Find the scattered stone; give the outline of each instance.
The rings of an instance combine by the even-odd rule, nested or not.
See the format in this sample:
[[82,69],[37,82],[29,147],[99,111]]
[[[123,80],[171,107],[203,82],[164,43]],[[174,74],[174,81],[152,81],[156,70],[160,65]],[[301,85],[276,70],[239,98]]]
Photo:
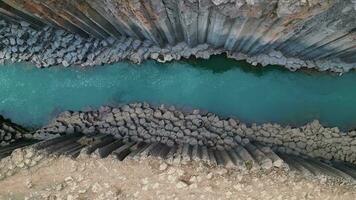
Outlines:
[[206,178],[210,180],[210,178],[211,180],[213,176],[213,172],[212,174],[211,172],[207,174]]
[[142,184],[147,185],[149,183],[148,178],[144,178],[142,181]]
[[78,193],[80,194],[84,194],[88,191],[84,189],[80,190],[78,190]]
[[66,183],[68,183],[73,182],[73,178],[70,176],[68,177],[67,177],[64,179]]
[[101,191],[102,190],[102,186],[98,183],[96,183],[98,182],[94,183],[91,189],[91,190],[93,193],[97,193]]
[[26,180],[26,187],[30,189],[31,188],[33,187],[33,184],[31,180]]
[[55,189],[57,191],[61,191],[64,187],[62,183],[61,183],[57,185]]

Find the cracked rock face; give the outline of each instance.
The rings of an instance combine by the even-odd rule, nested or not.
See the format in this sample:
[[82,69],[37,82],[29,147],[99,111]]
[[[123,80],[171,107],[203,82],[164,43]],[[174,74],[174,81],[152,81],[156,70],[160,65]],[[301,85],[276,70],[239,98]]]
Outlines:
[[[116,62],[123,60],[130,60],[137,62],[162,55],[162,61],[168,61],[191,55],[207,58],[211,55],[224,52],[236,59],[246,59],[251,63],[260,63],[264,66],[268,64],[281,64],[294,71],[303,67],[340,72],[345,72],[356,67],[356,43],[354,30],[356,26],[355,2],[351,0],[334,0],[330,1],[318,0],[173,0],[153,0],[135,1],[101,0],[61,1],[57,0],[23,1],[4,0],[0,5],[0,14],[7,22],[1,20],[1,25],[19,23],[13,33],[22,33],[30,37],[25,39],[21,34],[9,35],[6,30],[0,33],[1,41],[0,60],[2,62],[31,61],[37,65],[43,67],[59,64],[66,66],[73,65],[95,65]],[[118,43],[125,45],[122,38],[132,41],[136,41],[136,45],[128,45],[119,53],[114,44]],[[62,35],[57,35],[57,39],[41,40],[43,33],[49,31],[47,38],[53,38],[53,30],[63,30]],[[202,52],[194,51],[198,46],[207,45],[209,49]],[[61,41],[71,40],[71,47],[61,45]],[[94,47],[96,52],[87,52],[88,47]],[[178,51],[173,50],[182,46],[186,46]],[[57,52],[53,46],[64,51]],[[33,47],[35,41],[41,44]],[[279,54],[278,58],[270,55]],[[149,46],[140,45],[144,43]]]

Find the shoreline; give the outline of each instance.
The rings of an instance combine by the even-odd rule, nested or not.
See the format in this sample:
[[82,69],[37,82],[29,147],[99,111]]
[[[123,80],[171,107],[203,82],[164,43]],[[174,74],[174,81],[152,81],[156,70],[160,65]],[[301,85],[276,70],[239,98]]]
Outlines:
[[205,112],[201,112],[195,109],[190,112],[183,112],[172,106],[168,106],[160,105],[159,107],[151,106],[146,103],[133,103],[115,107],[103,106],[97,110],[82,112],[72,112],[68,111],[61,114],[46,126],[36,131],[33,136],[36,139],[45,139],[76,132],[83,132],[84,134],[99,133],[116,135],[140,141],[150,140],[157,137],[154,141],[163,139],[170,144],[188,143],[200,145],[205,145],[215,148],[228,148],[232,147],[236,144],[243,142],[243,137],[248,141],[257,142],[270,147],[274,150],[279,152],[298,155],[302,155],[329,160],[338,160],[356,163],[356,131],[342,132],[337,127],[329,128],[323,127],[318,121],[314,121],[303,126],[295,128],[288,126],[281,126],[277,124],[266,123],[259,125],[256,124],[248,125],[233,118],[223,119],[213,113]]
[[[215,149],[229,149],[235,145],[255,142],[269,147],[277,152],[328,160],[344,161],[356,164],[356,130],[345,132],[341,131],[336,127],[330,128],[324,127],[316,120],[299,127],[282,126],[278,124],[265,123],[261,124],[246,124],[234,118],[221,118],[217,115],[206,111],[201,111],[196,109],[188,110],[177,109],[173,106],[159,105],[161,106],[152,106],[146,103],[132,103],[122,105],[118,107],[101,106],[98,110],[76,111],[77,112],[69,111],[63,112],[46,125],[33,131],[25,130],[15,136],[11,137],[6,146],[15,143],[22,138],[40,140],[44,140],[63,135],[72,134],[76,132],[80,132],[88,135],[95,133],[108,134],[129,139],[135,141],[158,141],[168,145],[173,145],[185,143],[192,145],[205,145]],[[14,129],[19,126],[11,122],[7,123],[7,127]],[[0,130],[10,130],[2,125]]]

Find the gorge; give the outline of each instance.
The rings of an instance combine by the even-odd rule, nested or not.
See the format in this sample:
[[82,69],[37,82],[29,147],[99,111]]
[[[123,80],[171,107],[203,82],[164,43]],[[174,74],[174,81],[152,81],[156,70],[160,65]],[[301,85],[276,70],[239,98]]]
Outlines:
[[[45,157],[40,153],[70,156],[74,159],[83,154],[102,159],[114,154],[121,161],[136,154],[145,156],[154,155],[172,160],[204,160],[207,164],[242,166],[237,168],[249,169],[296,171],[319,176],[327,175],[348,180],[356,181],[356,0],[101,0],[0,0],[0,158],[8,162],[0,167],[0,179],[11,176],[14,171],[37,165]],[[20,152],[32,152],[25,164],[11,160],[24,156]]]

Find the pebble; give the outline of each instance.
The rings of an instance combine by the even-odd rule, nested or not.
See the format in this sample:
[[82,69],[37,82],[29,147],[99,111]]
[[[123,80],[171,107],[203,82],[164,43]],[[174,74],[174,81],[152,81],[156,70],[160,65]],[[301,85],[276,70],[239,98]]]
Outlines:
[[182,181],[179,181],[176,185],[177,188],[180,189],[184,188],[188,186],[188,184]]
[[162,163],[159,167],[159,170],[162,171],[166,170],[168,166],[166,163]]
[[78,190],[79,195],[80,194],[83,194],[87,192],[87,190],[83,189],[82,190]]
[[210,178],[211,180],[213,176],[213,172],[212,174],[211,172],[207,174],[206,178],[210,180]]
[[102,186],[98,183],[96,183],[98,182],[94,183],[91,189],[91,190],[93,193],[97,193],[101,191],[102,190]]
[[33,184],[31,180],[26,180],[26,187],[30,189],[31,188],[33,187]]
[[142,184],[147,185],[149,183],[148,178],[144,178],[143,180],[142,178]]
[[57,191],[61,191],[64,187],[65,186],[61,183],[57,185],[55,189]]
[[68,177],[67,177],[64,179],[66,183],[68,183],[73,182],[73,178],[70,176]]
[[189,180],[189,182],[193,183],[197,182],[197,177],[196,176],[192,176]]

